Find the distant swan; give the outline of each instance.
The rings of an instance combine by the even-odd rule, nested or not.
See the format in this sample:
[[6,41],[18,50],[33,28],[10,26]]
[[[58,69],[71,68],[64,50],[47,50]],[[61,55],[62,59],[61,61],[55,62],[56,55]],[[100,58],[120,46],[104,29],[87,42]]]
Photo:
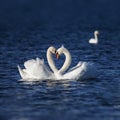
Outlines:
[[[37,60],[33,59],[29,60],[24,63],[24,65],[25,69],[21,69],[19,65],[18,64],[18,69],[20,74],[23,80],[24,79],[38,79],[36,80],[40,79],[38,80],[43,79],[54,79],[54,75],[53,72],[50,71],[46,65],[45,66],[44,60],[37,58],[35,59]],[[55,54],[56,50],[53,46],[52,46],[48,48],[47,53],[47,59],[49,64],[51,68],[55,71],[57,70],[54,64],[54,62],[52,58],[52,54]]]
[[99,33],[100,32],[96,30],[94,33],[94,37],[96,38],[91,38],[89,41],[90,44],[97,44],[98,42],[98,36],[97,36]]
[[95,78],[97,75],[97,70],[96,66],[92,63],[88,62],[78,62],[78,63],[75,67],[71,68],[66,74],[65,72],[69,67],[71,63],[71,55],[69,51],[63,46],[56,51],[56,56],[58,60],[60,58],[58,57],[62,54],[64,54],[66,58],[65,57],[65,61],[61,69],[55,72],[54,72],[56,77],[58,78],[56,79],[76,79],[74,80],[82,79]]

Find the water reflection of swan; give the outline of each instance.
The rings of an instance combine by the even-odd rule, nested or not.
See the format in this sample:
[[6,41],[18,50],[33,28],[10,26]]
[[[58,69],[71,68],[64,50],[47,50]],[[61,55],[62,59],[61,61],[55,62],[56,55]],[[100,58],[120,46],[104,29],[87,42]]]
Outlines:
[[99,31],[96,30],[94,33],[94,37],[96,38],[91,38],[89,41],[90,44],[97,44],[98,42],[98,37]]
[[[38,58],[35,59],[37,60],[31,59],[33,60],[29,60],[24,63],[25,69],[21,69],[18,65],[18,69],[20,74],[23,79],[31,79],[29,80],[35,79],[39,80],[48,79],[60,80],[61,79],[74,79],[76,80],[81,79],[85,79],[92,78],[96,77],[96,67],[92,64],[94,63],[84,62],[79,62],[76,66],[72,68],[66,73],[65,72],[69,67],[71,63],[71,55],[69,51],[64,47],[63,46],[57,50],[53,47],[49,47],[47,51],[47,57],[48,63],[50,67],[53,72],[51,72],[45,64],[44,61]],[[56,54],[56,57],[59,58],[59,57],[62,53],[64,54],[66,58],[64,63],[60,70],[57,69],[54,62],[52,58],[52,54]]]
[[97,69],[95,65],[93,63],[87,62],[78,62],[78,63],[75,67],[71,68],[66,74],[65,72],[69,67],[71,63],[71,56],[69,51],[63,46],[57,50],[56,55],[58,59],[60,55],[63,54],[64,54],[66,58],[64,63],[61,69],[56,72],[54,72],[56,77],[58,78],[56,79],[77,79],[75,80],[82,79],[94,78],[96,77],[98,73],[97,74]]

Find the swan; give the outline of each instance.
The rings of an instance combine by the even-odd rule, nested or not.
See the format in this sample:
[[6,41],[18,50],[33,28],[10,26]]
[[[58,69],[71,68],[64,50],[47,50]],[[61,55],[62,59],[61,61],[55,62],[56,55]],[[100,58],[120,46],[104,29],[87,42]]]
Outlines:
[[98,75],[97,73],[97,69],[93,63],[89,62],[80,62],[82,61],[78,62],[78,63],[77,65],[73,67],[65,73],[65,72],[69,67],[71,63],[71,55],[69,51],[63,46],[61,46],[56,52],[56,56],[58,60],[60,58],[58,57],[62,54],[66,55],[65,56],[65,61],[61,69],[57,71],[54,72],[57,79],[74,79],[76,80],[81,79],[79,80],[83,79],[94,78]]
[[98,36],[97,36],[99,33],[100,32],[96,30],[94,33],[94,37],[96,38],[91,38],[89,41],[90,44],[97,44],[98,42]]
[[[31,79],[29,80],[33,79],[37,80],[40,79],[38,80],[43,79],[54,79],[54,73],[50,71],[46,65],[45,64],[43,59],[35,58],[37,59],[32,59],[25,62],[24,61],[24,65],[25,69],[21,69],[19,65],[17,66],[18,68],[18,70],[22,79],[29,79],[27,80]],[[56,49],[52,46],[50,46],[47,51],[47,57],[48,63],[51,69],[55,72],[57,71],[57,67],[56,69],[54,62],[52,58],[52,54],[55,54],[56,53]]]

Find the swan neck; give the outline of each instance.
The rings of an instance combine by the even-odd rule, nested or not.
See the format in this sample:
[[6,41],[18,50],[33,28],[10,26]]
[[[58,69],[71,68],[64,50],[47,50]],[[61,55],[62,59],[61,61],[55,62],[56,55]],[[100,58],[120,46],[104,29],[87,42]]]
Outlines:
[[62,75],[69,67],[71,63],[71,54],[70,53],[66,48],[63,52],[63,53],[65,56],[65,61],[62,67],[59,71]]
[[94,34],[96,42],[98,41],[98,37],[96,33]]
[[55,68],[55,64],[52,58],[52,54],[49,49],[48,47],[47,54],[47,60],[49,65],[51,69],[54,73],[58,71],[56,67]]

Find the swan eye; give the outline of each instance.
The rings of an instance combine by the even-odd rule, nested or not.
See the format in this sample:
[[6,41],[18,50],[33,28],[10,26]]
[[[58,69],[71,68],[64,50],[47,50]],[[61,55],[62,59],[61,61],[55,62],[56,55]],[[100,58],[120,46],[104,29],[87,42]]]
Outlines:
[[55,50],[55,55],[57,52],[57,50]]

